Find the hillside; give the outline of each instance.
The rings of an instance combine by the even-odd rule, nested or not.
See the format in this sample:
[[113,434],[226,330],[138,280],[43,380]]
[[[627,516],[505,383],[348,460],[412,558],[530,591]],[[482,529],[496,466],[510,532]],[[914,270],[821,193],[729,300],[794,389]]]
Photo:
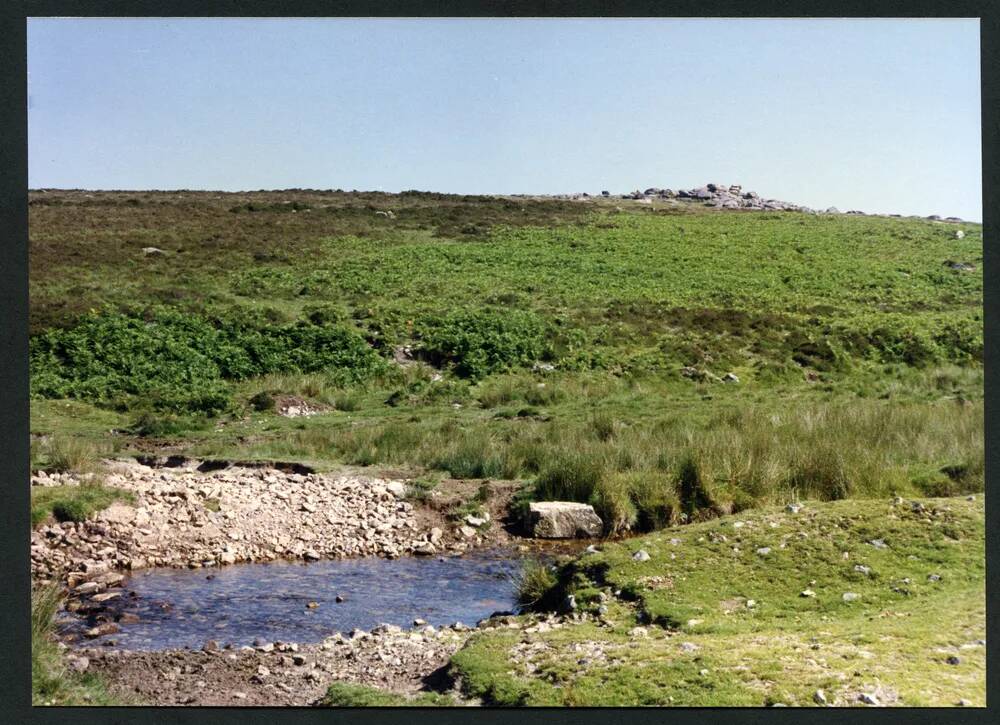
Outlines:
[[982,227],[925,219],[708,208],[698,198],[578,199],[464,197],[414,192],[398,194],[296,191],[229,194],[205,192],[31,192],[32,451],[37,468],[116,451],[304,461],[323,468],[342,464],[403,466],[432,487],[439,476],[515,479],[532,483],[525,495],[594,502],[612,531],[647,529],[702,512],[713,514],[799,495],[822,498],[894,494],[946,495],[982,489]]

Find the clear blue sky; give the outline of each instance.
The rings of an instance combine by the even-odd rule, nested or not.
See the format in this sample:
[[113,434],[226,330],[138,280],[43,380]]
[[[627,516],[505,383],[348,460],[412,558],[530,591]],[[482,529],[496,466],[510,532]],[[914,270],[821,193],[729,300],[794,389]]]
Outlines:
[[28,21],[30,187],[247,190],[298,187],[492,193],[622,192],[650,186],[689,188],[711,181],[739,183],[766,196],[814,206],[887,213],[956,215],[981,220],[979,41],[977,20],[662,20],[38,19]]

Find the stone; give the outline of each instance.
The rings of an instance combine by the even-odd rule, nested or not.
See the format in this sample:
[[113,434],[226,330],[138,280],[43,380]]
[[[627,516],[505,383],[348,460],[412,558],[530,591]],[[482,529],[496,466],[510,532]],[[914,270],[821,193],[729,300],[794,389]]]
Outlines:
[[818,705],[822,706],[827,704],[827,699],[823,690],[818,688],[813,695],[813,701]]
[[721,377],[723,382],[728,383],[739,383],[740,381],[739,377],[735,373],[729,372]]
[[470,526],[477,527],[483,526],[488,521],[484,518],[477,517],[470,514],[464,517],[464,521]]
[[66,658],[66,663],[72,671],[79,673],[87,672],[90,662],[89,658],[84,656],[71,656]]
[[119,631],[119,627],[115,623],[107,622],[96,626],[86,631],[85,636],[92,639],[110,634],[116,633]]
[[846,592],[842,594],[842,600],[845,602],[849,602],[858,600],[861,596],[859,594],[852,592]]
[[167,253],[165,251],[159,248],[153,247],[143,247],[142,252],[147,256],[155,256],[164,255]]
[[530,502],[528,527],[533,537],[540,538],[560,538],[593,537],[599,536],[603,530],[603,522],[590,505],[574,502],[558,501]]
[[955,233],[955,238],[958,239],[962,239],[966,236],[963,230],[957,230]]
[[92,597],[92,601],[96,602],[101,603],[115,599],[120,598],[122,592],[103,592],[105,593],[96,594]]
[[880,703],[878,699],[874,694],[868,693],[861,693],[858,697],[859,701],[865,704],[874,706],[878,706]]
[[390,481],[385,488],[397,498],[405,498],[406,494],[406,487],[404,483],[397,481]]
[[211,652],[218,651],[219,649],[218,643],[214,640],[209,640],[205,642],[202,648],[202,652]]
[[952,655],[946,659],[946,663],[950,665],[957,665],[961,664],[961,660],[958,656]]
[[757,554],[763,556],[770,554],[772,548],[768,547],[759,547],[756,551]]
[[858,564],[854,566],[854,571],[867,575],[871,575],[871,568],[865,565]]
[[430,538],[431,543],[437,544],[443,536],[443,532],[441,528],[437,527],[433,527],[430,531],[429,540]]
[[790,513],[795,514],[802,510],[803,506],[798,503],[790,503],[786,505],[785,510]]
[[100,589],[101,585],[96,582],[89,581],[75,587],[74,592],[81,595],[91,594],[96,592]]
[[885,543],[883,539],[875,539],[868,542],[871,545],[877,549],[887,549],[888,547],[886,543]]
[[650,556],[648,552],[643,549],[639,549],[633,556],[633,560],[643,562],[650,560]]
[[806,589],[800,592],[800,597],[809,598],[816,598],[816,593],[810,589]]

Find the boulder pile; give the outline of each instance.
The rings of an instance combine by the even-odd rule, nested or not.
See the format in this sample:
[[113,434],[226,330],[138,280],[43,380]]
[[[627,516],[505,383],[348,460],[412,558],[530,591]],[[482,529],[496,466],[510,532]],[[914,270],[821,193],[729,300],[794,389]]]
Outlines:
[[[743,192],[741,185],[732,185],[709,183],[699,188],[675,191],[671,189],[649,188],[643,191],[636,190],[630,194],[622,195],[622,198],[642,201],[656,198],[665,199],[678,199],[704,203],[705,206],[722,209],[737,209],[814,212],[813,210],[803,206],[773,199],[762,198],[757,192],[751,191]],[[837,213],[832,208],[827,213]]]

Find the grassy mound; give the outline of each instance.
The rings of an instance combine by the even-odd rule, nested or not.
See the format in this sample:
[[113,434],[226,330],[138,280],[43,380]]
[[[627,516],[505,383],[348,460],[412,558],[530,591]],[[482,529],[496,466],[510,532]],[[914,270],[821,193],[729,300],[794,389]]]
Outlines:
[[[560,569],[557,582],[540,602],[559,607],[571,593],[582,611],[594,613],[606,605],[604,617],[542,631],[497,630],[479,634],[451,659],[467,693],[498,705],[602,705],[757,706],[776,703],[858,705],[866,695],[885,705],[948,706],[963,700],[982,706],[985,701],[985,585],[984,508],[981,500],[950,498],[888,503],[884,501],[809,502],[796,514],[774,506],[604,546],[599,553],[583,555]],[[633,558],[640,549],[649,554],[648,561]]]
[[78,522],[86,520],[95,513],[106,508],[116,501],[131,502],[134,497],[131,492],[95,483],[85,483],[78,485],[69,486],[35,487],[31,489],[31,525],[35,526],[44,522],[51,516],[58,522]]

